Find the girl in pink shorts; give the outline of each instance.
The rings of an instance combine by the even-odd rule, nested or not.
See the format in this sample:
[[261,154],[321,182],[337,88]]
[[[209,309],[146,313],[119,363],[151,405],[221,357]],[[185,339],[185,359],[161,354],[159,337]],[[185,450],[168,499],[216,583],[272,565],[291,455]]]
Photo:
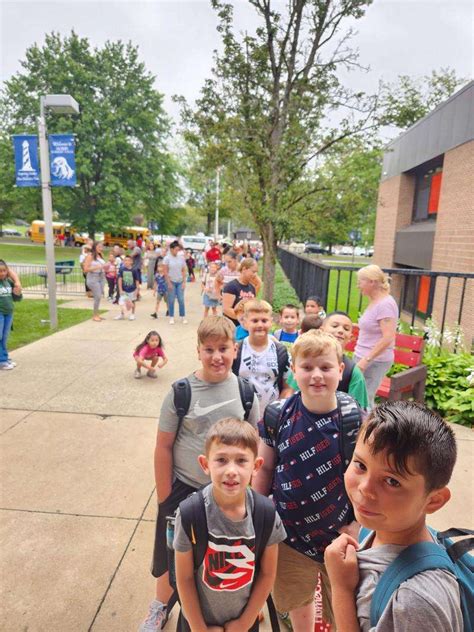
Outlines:
[[147,376],[153,378],[158,378],[154,367],[162,368],[168,361],[164,351],[164,346],[161,337],[157,331],[150,331],[142,343],[137,346],[133,355],[137,366],[133,376],[137,379],[142,378],[141,369],[146,369]]

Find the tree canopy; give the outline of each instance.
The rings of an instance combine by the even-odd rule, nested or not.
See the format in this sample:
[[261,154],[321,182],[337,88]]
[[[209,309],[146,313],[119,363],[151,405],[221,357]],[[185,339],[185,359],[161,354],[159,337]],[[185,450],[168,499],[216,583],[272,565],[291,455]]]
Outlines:
[[171,125],[163,108],[163,97],[154,87],[155,79],[140,60],[137,47],[129,43],[107,41],[102,48],[92,48],[88,40],[80,37],[74,32],[63,38],[54,32],[46,36],[43,47],[35,44],[27,49],[22,65],[23,69],[6,82],[0,104],[6,114],[0,127],[0,167],[6,176],[0,189],[0,205],[10,210],[28,208],[31,214],[40,207],[40,189],[15,189],[11,135],[15,133],[36,133],[36,117],[39,113],[39,95],[64,93],[71,94],[80,104],[80,114],[76,116],[47,116],[48,133],[73,132],[76,137],[76,162],[78,186],[72,189],[53,189],[53,204],[62,219],[68,219],[78,228],[93,234],[97,231],[128,224],[132,216],[142,213],[149,219],[158,220],[162,231],[171,220],[178,193],[178,168],[166,147]]

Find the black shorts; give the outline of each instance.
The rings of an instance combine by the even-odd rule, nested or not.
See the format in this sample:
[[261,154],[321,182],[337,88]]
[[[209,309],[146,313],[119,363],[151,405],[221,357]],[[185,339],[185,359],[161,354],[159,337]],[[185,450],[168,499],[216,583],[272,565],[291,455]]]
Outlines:
[[158,504],[158,514],[156,522],[154,547],[151,570],[153,576],[157,578],[168,572],[167,555],[166,528],[166,520],[167,516],[173,515],[181,502],[197,489],[184,483],[177,479],[173,483],[171,492],[164,502]]

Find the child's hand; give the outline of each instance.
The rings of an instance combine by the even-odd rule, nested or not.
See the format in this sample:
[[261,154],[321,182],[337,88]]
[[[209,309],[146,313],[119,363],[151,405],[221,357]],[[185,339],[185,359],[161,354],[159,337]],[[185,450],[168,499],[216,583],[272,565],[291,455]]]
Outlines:
[[353,538],[346,534],[342,534],[337,538],[325,549],[324,560],[331,584],[336,588],[343,589],[347,591],[354,592],[359,582],[359,572],[356,551],[358,548],[358,542]]
[[207,632],[224,632],[224,628],[220,626],[208,626],[207,628]]
[[236,619],[225,623],[225,624],[224,628],[225,632],[242,632],[242,630],[247,629],[248,629],[248,626],[244,626],[241,620],[240,619]]

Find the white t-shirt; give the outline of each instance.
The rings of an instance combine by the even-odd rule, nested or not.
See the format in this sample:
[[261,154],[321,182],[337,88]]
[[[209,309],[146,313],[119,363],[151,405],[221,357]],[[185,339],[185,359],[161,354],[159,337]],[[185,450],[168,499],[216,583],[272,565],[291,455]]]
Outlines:
[[[278,385],[279,381],[278,368],[277,344],[275,340],[269,338],[266,350],[256,352],[249,343],[249,338],[245,338],[242,343],[242,348],[241,359],[239,369],[239,376],[248,379],[254,386],[260,405],[260,412],[263,413],[267,405],[279,398],[280,393]],[[289,375],[289,364],[284,369],[283,380],[286,381]]]

